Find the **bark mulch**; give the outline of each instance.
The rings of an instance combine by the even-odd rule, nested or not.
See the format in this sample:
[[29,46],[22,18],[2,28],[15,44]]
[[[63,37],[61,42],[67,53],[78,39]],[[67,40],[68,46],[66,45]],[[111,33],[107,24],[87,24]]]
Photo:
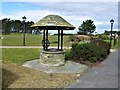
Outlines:
[[50,74],[35,70],[21,66],[19,66],[14,63],[6,62],[2,62],[2,87],[5,88],[64,88],[64,87],[73,83],[78,79],[80,78],[80,75],[75,73],[70,74],[68,73],[54,74]]

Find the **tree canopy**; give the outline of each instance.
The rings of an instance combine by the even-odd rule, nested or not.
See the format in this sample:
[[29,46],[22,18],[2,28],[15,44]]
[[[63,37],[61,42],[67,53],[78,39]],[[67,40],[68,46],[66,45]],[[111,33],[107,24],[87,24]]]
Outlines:
[[78,28],[79,30],[78,34],[84,34],[84,35],[88,34],[92,34],[96,29],[96,27],[93,22],[95,21],[90,20],[87,20],[83,21],[84,22],[80,25],[82,26],[78,26],[80,27]]
[[[2,33],[5,34],[14,33],[18,33],[23,32],[23,21],[17,20],[11,20],[7,18],[3,18],[5,19],[0,20],[1,23],[2,21]],[[31,33],[31,29],[32,30],[30,26],[35,23],[32,21],[28,21],[25,23],[25,27],[26,33]]]

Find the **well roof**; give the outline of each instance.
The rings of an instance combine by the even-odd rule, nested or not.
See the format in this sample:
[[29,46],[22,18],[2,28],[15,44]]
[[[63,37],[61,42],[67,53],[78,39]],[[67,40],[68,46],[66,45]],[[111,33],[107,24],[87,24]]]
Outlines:
[[50,15],[46,16],[40,20],[36,23],[31,26],[32,27],[37,27],[41,29],[52,29],[50,30],[60,29],[67,30],[71,30],[75,29],[75,27],[64,19],[60,16],[58,15]]

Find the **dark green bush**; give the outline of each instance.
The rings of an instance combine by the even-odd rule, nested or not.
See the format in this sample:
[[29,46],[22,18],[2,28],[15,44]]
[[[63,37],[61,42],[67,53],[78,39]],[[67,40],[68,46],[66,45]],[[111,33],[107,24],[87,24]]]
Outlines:
[[65,53],[65,58],[66,60],[70,60],[73,56],[73,54],[71,50],[69,49],[70,50],[66,50]]
[[100,39],[96,40],[92,40],[91,43],[95,44],[101,48],[108,54],[110,53],[110,44],[109,43],[102,40],[98,40]]
[[69,50],[65,52],[65,56],[67,60],[74,60],[77,61],[75,60],[85,61],[89,61],[93,63],[99,61],[101,61],[106,58],[109,53],[110,48],[109,43],[103,42],[105,41],[97,40],[93,40],[93,41],[89,43],[77,44],[78,43],[73,44],[71,50]]

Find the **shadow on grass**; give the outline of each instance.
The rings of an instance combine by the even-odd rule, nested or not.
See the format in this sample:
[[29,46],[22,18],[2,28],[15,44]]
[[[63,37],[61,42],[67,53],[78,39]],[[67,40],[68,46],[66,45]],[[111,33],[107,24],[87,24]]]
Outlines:
[[3,68],[2,69],[2,90],[6,90],[6,88],[16,80],[20,77],[14,73],[11,72]]
[[49,43],[53,44],[57,44],[59,42],[57,41],[54,41]]

